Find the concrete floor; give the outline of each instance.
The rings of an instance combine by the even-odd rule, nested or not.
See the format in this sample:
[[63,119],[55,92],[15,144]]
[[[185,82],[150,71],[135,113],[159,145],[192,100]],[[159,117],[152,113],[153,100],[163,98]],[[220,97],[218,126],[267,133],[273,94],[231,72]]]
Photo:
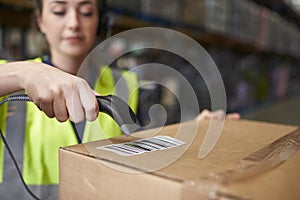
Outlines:
[[277,103],[262,107],[259,108],[246,114],[242,115],[242,118],[247,119],[262,121],[272,122],[277,123],[300,126],[300,96],[295,96],[297,97],[291,97],[290,99],[286,99],[281,101]]

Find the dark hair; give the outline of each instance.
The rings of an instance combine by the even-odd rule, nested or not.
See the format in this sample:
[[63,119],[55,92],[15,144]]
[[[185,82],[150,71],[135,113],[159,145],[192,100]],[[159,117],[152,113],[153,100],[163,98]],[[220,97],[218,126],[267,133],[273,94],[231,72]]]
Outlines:
[[42,12],[42,0],[34,0],[35,5],[40,13]]
[[106,33],[107,14],[107,7],[106,0],[97,0],[98,4],[99,21],[99,22],[97,30],[97,34],[99,35],[103,28]]
[[[97,30],[97,34],[100,34],[100,32],[103,28],[104,30],[106,26],[106,13],[107,9],[106,4],[106,0],[97,0],[98,5],[99,21],[99,22]],[[42,0],[34,0],[36,8],[37,8],[40,14],[42,14],[43,3]]]

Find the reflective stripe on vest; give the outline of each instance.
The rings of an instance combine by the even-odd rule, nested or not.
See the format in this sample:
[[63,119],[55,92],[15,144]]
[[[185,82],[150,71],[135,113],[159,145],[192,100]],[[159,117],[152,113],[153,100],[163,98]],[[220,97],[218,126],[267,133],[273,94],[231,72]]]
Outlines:
[[[5,136],[6,128],[6,122],[7,104],[5,104],[0,107],[0,128],[2,131]],[[4,145],[2,141],[0,143],[0,183],[2,183],[3,179],[3,173],[4,157]],[[2,64],[6,63],[6,60],[0,60],[0,64]],[[0,101],[4,99],[6,97],[0,97]]]
[[[10,102],[8,106],[8,112],[11,113],[7,116],[6,135],[6,139],[9,144],[11,149],[13,152],[20,169],[23,169],[23,165],[24,139],[25,122],[26,114],[26,102],[21,103],[17,102]],[[1,199],[14,199],[31,200],[32,198],[25,189],[17,173],[12,160],[7,151],[5,151],[4,161],[5,165],[4,166],[3,183],[0,184],[0,189]],[[57,184],[55,188],[54,185],[48,185],[42,186],[40,185],[36,186],[28,185],[35,194],[42,199],[57,199]],[[50,190],[52,193],[48,194]]]
[[[114,137],[121,135],[122,133],[120,129],[116,123],[111,117],[104,113],[99,113],[98,119],[93,122],[86,122],[86,124],[83,141],[85,142]],[[119,80],[114,79],[112,68],[107,67],[100,68],[99,77],[95,85],[95,91],[101,95],[105,95],[116,94],[116,90],[115,85]],[[138,79],[137,75],[131,72],[122,71],[122,75],[123,82],[126,82],[128,90],[128,104],[136,114],[137,111],[138,99]]]
[[[6,121],[7,113],[7,104],[5,104],[0,107],[0,128],[2,131],[5,136],[6,134]],[[3,173],[4,157],[4,145],[2,141],[0,143],[0,183],[2,183],[3,179]],[[0,97],[0,101],[5,98],[6,97]]]

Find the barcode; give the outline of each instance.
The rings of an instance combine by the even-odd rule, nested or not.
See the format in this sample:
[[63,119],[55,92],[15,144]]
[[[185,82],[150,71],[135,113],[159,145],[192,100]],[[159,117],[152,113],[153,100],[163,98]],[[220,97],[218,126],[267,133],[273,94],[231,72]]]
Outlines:
[[167,149],[177,147],[186,143],[168,136],[155,136],[155,137],[144,139],[118,144],[114,144],[98,147],[95,149],[99,149],[113,152],[123,156],[129,156],[136,155],[148,152]]

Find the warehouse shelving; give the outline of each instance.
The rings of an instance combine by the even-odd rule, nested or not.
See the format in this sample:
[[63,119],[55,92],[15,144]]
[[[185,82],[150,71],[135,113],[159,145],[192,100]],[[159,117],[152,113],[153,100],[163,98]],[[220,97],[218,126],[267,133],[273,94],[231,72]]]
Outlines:
[[[264,104],[280,97],[276,96],[275,86],[270,82],[267,88],[266,84],[268,77],[264,79],[263,75],[270,72],[271,76],[275,76],[277,70],[288,68],[289,72],[283,72],[289,74],[290,82],[293,82],[292,89],[286,88],[287,95],[299,92],[300,84],[299,70],[300,46],[300,24],[299,15],[295,12],[282,0],[269,0],[265,1],[257,0],[203,0],[199,1],[189,0],[132,0],[128,1],[116,0],[107,0],[108,4],[109,18],[112,22],[111,31],[112,35],[133,28],[153,26],[164,27],[173,29],[192,37],[205,47],[212,56],[224,77],[225,84],[230,85],[227,88],[229,109],[239,111],[245,108],[253,108],[259,104]],[[32,17],[32,6],[29,0],[18,1],[4,0],[0,0],[0,26],[4,27],[11,26],[19,27],[23,31],[31,28],[30,17]],[[250,98],[246,103],[234,102],[237,98],[234,96],[244,83],[237,83],[238,79],[247,82],[250,91],[249,95],[255,96],[255,99]],[[239,78],[231,77],[232,74],[238,75]],[[254,74],[258,77],[263,81],[256,80]],[[25,2],[22,6],[20,2]],[[267,89],[271,90],[266,93]],[[23,20],[19,20],[21,16]]]
[[[142,9],[143,6],[132,3],[135,6],[130,9],[129,6],[123,7],[124,3],[118,7],[116,3],[112,5],[111,10],[114,16],[114,28],[122,30],[133,28],[148,26],[162,26],[178,30],[191,36],[203,44],[210,44],[232,48],[238,51],[245,51],[261,53],[269,53],[277,55],[288,56],[299,58],[300,46],[300,27],[293,20],[295,16],[280,15],[266,7],[257,4],[250,1],[225,0],[215,1],[181,1],[168,1],[170,7],[176,7],[169,17],[156,12],[152,13],[154,9],[165,5],[155,6],[150,3],[150,6],[155,8]],[[216,15],[207,14],[208,10]],[[151,0],[141,2],[154,2]],[[171,4],[178,4],[177,7],[173,5]],[[206,14],[196,14],[202,12]],[[191,15],[197,17],[188,17]],[[290,18],[291,22],[286,20]],[[159,8],[163,11],[165,9]],[[221,5],[219,2],[223,2]],[[188,14],[185,13],[192,12]]]
[[[299,72],[300,44],[300,29],[298,15],[294,12],[287,13],[282,10],[292,9],[282,2],[284,1],[277,2],[277,7],[271,7],[272,2],[264,1],[265,6],[261,4],[263,1],[232,0],[206,1],[194,1],[190,0],[180,1],[164,1],[164,3],[155,5],[156,0],[135,1],[128,4],[121,1],[114,0],[110,0],[111,4],[109,6],[113,23],[112,34],[116,33],[129,29],[141,27],[154,26],[170,28],[181,32],[195,39],[207,49],[219,67],[223,76],[228,95],[228,107],[230,111],[247,112],[261,106],[278,101],[288,95],[292,95],[299,92],[300,77],[298,76]],[[191,12],[199,12],[194,16],[187,20],[186,7],[185,3],[190,3]],[[206,16],[198,13],[203,11],[203,3],[206,3],[210,10],[214,15],[209,14]],[[244,97],[237,93],[247,86],[248,96]],[[168,15],[157,12],[157,7],[162,12],[165,5],[168,10]],[[205,17],[212,17],[206,21],[193,21],[201,18],[201,15],[205,20]],[[292,84],[285,87],[287,75]],[[146,7],[138,3],[143,3],[154,8]],[[217,25],[210,25],[215,22]],[[221,2],[221,6],[216,4]],[[198,92],[203,94],[203,90]],[[278,9],[281,5],[281,11]],[[236,75],[240,77],[231,77]]]

